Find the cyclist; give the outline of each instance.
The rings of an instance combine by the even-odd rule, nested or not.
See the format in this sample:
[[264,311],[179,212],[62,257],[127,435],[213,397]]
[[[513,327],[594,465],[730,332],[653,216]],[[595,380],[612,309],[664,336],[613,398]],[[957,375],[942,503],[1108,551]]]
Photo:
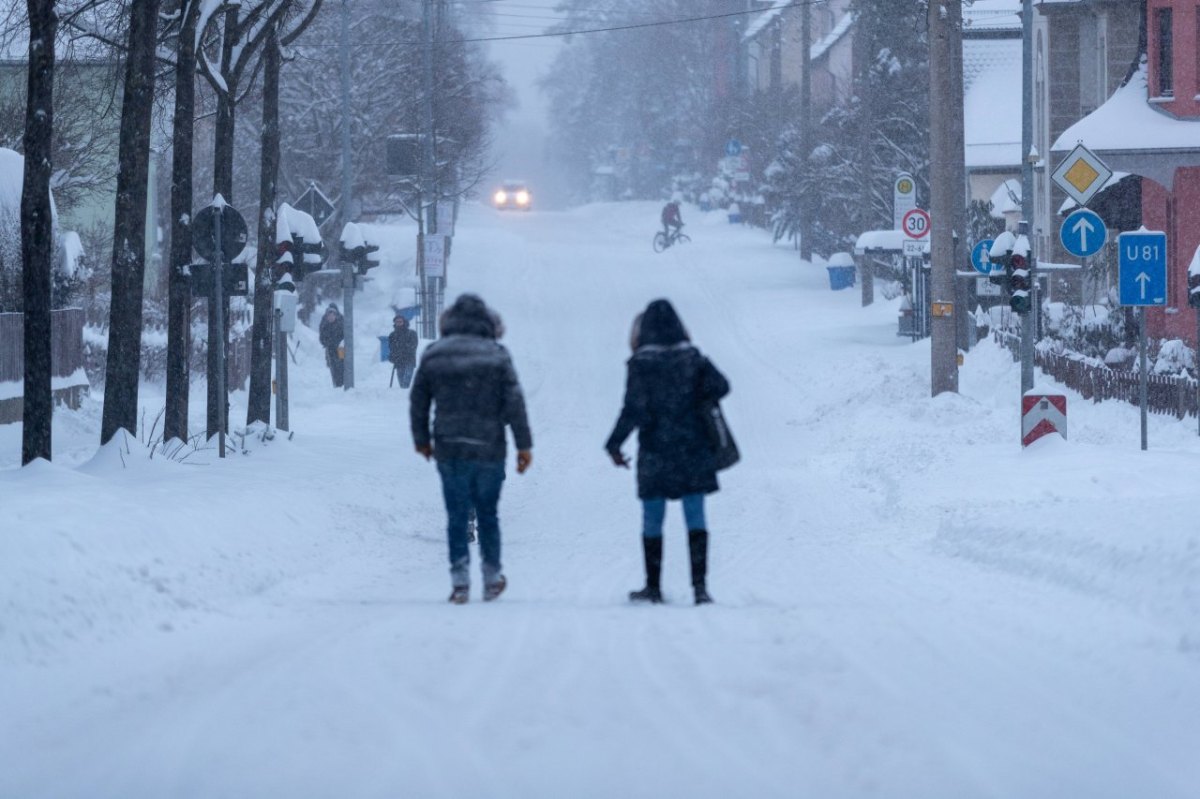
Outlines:
[[667,241],[668,245],[674,241],[674,237],[677,236],[684,224],[680,212],[679,195],[674,195],[664,206],[661,213],[661,221],[663,225],[663,231]]

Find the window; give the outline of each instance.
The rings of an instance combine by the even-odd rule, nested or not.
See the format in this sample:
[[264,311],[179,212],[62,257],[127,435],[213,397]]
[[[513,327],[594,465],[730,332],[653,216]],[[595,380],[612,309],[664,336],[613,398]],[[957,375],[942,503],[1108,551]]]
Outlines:
[[1156,11],[1157,33],[1158,37],[1157,46],[1157,59],[1158,97],[1174,97],[1173,68],[1173,10],[1169,8],[1163,8]]

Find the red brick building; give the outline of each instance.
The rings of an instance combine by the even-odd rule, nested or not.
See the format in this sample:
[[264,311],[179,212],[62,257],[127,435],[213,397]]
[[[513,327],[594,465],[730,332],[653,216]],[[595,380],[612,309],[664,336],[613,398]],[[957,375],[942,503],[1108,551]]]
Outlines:
[[1141,68],[1103,104],[1060,135],[1052,148],[1056,161],[1080,141],[1095,152],[1113,169],[1141,177],[1141,223],[1145,228],[1167,232],[1169,246],[1167,307],[1148,312],[1148,332],[1153,337],[1182,339],[1196,343],[1196,315],[1187,305],[1187,269],[1200,245],[1200,5],[1194,0],[1145,0],[1146,50]]

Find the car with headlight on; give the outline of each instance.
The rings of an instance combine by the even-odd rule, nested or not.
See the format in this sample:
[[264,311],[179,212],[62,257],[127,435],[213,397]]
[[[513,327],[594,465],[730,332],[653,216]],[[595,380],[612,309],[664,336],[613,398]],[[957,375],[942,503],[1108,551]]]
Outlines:
[[525,183],[517,181],[507,181],[492,194],[493,206],[499,210],[530,210],[532,201],[532,195]]

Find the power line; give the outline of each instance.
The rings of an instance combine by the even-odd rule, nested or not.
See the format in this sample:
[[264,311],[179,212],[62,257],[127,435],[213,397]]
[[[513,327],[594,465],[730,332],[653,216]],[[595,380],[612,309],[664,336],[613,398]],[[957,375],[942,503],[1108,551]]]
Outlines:
[[[767,9],[747,10],[710,15],[596,28],[541,33],[439,40],[439,43],[474,43],[551,38],[564,38],[570,36],[671,26],[757,14],[770,10],[778,11],[818,4],[825,0],[799,0],[787,4]],[[361,43],[355,46],[420,45],[420,41],[395,41],[391,42]],[[323,47],[336,45],[312,43],[296,46],[303,47]]]

